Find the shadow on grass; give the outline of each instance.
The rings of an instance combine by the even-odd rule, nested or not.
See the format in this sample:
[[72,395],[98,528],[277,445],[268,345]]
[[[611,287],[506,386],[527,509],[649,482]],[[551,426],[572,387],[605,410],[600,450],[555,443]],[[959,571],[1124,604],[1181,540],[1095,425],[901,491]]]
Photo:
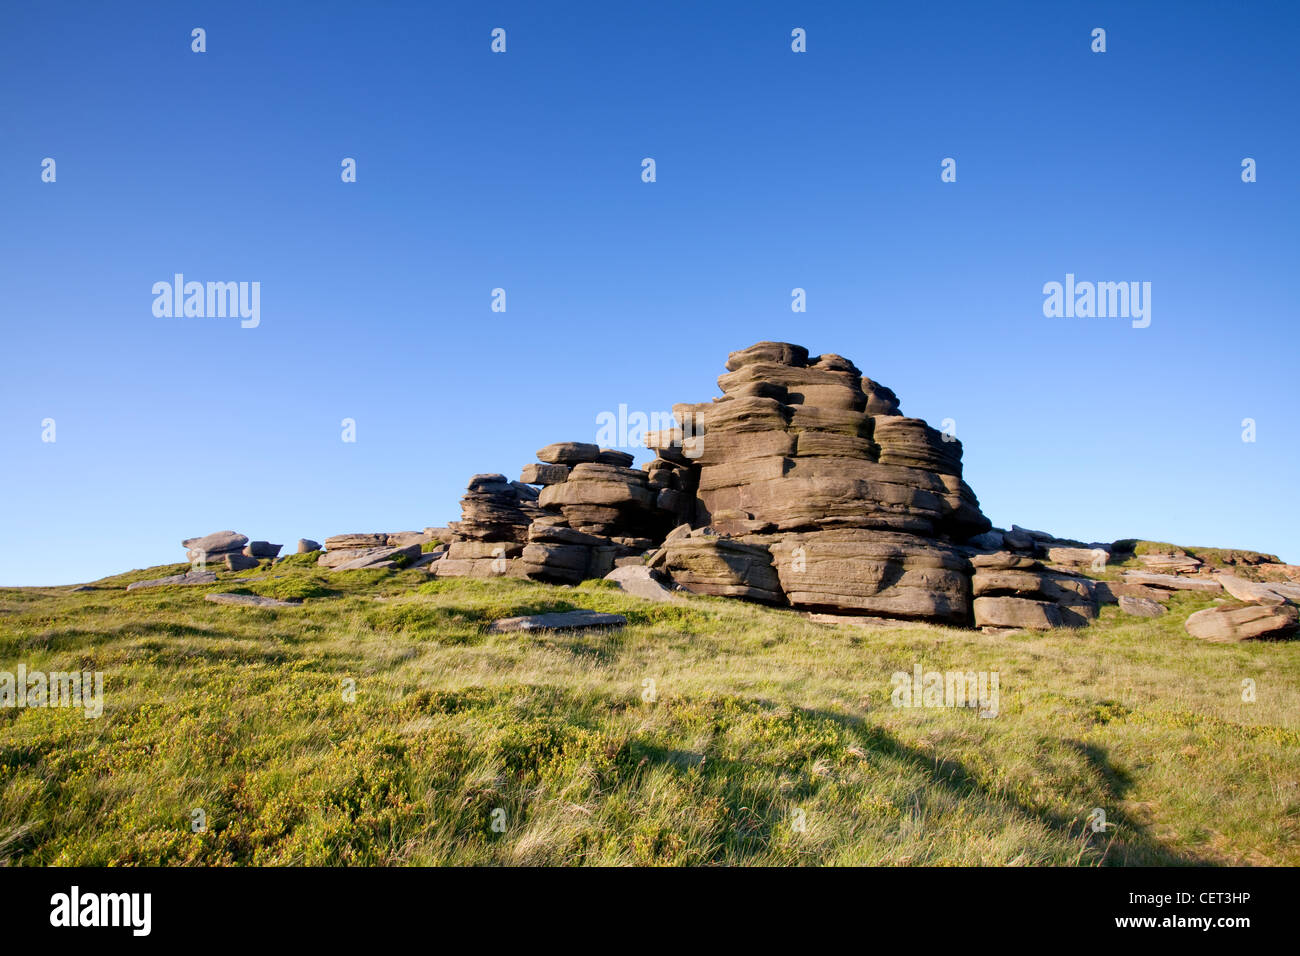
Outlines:
[[[1093,807],[1081,807],[1077,815],[1064,814],[1026,804],[1002,791],[989,789],[959,760],[939,757],[905,743],[893,735],[854,716],[822,710],[798,708],[805,717],[834,722],[864,743],[877,756],[893,760],[926,778],[926,787],[946,792],[961,801],[975,800],[992,810],[1003,808],[1015,817],[1043,826],[1065,843],[1079,847],[1078,861],[1102,865],[1214,866],[1217,862],[1165,846],[1142,824],[1118,808],[1133,784],[1130,776],[1112,764],[1103,748],[1074,741],[1064,742],[1096,771],[1104,784],[1098,801],[1107,814],[1106,833],[1089,833],[1087,816]],[[809,794],[797,793],[779,795],[755,788],[728,802],[729,823],[711,862],[740,863],[762,856],[770,847],[776,827],[787,821],[789,799]],[[719,758],[638,741],[630,752],[643,763],[661,766],[678,773],[706,773],[743,780],[750,761]]]
[[[962,762],[949,758],[940,758],[905,743],[882,729],[853,716],[821,710],[811,710],[810,715],[832,720],[866,738],[876,752],[898,759],[925,772],[934,786],[945,789],[959,798],[977,797],[992,806],[1006,803],[1019,817],[1037,822],[1066,840],[1083,846],[1086,833],[1089,847],[1100,854],[1099,864],[1174,866],[1216,866],[1216,861],[1166,846],[1154,837],[1146,826],[1124,813],[1119,807],[1132,786],[1132,777],[1112,764],[1105,748],[1072,740],[1063,742],[1095,769],[1104,783],[1103,801],[1108,828],[1129,835],[1123,841],[1100,834],[1087,834],[1087,816],[1092,807],[1081,807],[1079,815],[1068,815],[1028,805],[1003,792],[994,792],[978,780]],[[1120,859],[1112,860],[1112,845],[1117,846]]]

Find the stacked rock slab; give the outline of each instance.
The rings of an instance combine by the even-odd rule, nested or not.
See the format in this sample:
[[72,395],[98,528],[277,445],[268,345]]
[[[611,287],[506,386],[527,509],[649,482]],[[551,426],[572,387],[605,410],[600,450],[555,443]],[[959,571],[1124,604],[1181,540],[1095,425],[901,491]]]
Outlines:
[[609,574],[619,560],[634,558],[657,545],[673,527],[688,520],[694,511],[693,485],[678,476],[688,468],[658,459],[647,468],[633,468],[633,455],[584,443],[556,443],[538,451],[541,464],[526,466],[520,480],[542,484],[538,503],[549,517],[535,521],[529,531],[530,542],[524,551],[524,574],[534,579],[556,581],[575,581]]
[[1097,617],[1098,610],[1093,581],[1081,575],[1049,568],[1033,558],[1006,552],[976,555],[971,558],[973,569],[972,585],[974,624],[985,629],[1021,629],[1044,630],[1061,627],[1081,627]]
[[[231,571],[245,570],[259,565],[260,559],[252,555],[247,548],[249,540],[246,536],[233,531],[221,531],[200,537],[187,539],[182,542],[188,560],[197,568],[205,568],[210,565],[222,563]],[[265,546],[268,551],[270,547],[264,542],[254,542],[260,546]]]
[[689,519],[694,510],[694,484],[678,474],[690,471],[685,465],[659,460],[647,468],[633,468],[633,455],[583,442],[558,442],[538,450],[538,462],[524,466],[519,482],[506,482],[502,475],[475,476],[462,503],[463,518],[454,528],[465,539],[454,544],[433,571],[440,576],[518,576],[556,583],[572,583],[609,573],[622,560],[634,559],[660,542],[671,528]]
[[[667,540],[655,561],[685,587],[707,593],[740,593],[804,609],[969,624],[972,618],[971,567],[959,544],[991,529],[962,473],[960,442],[917,419],[903,416],[895,393],[864,376],[850,360],[838,355],[810,356],[805,348],[788,343],[764,342],[731,354],[718,384],[724,394],[710,403],[674,406],[680,430],[650,435],[646,441],[665,461],[686,463],[697,470],[695,525],[709,525],[718,535]],[[719,567],[729,568],[738,579],[723,585],[691,579],[707,564],[716,580]],[[743,559],[735,553],[737,543],[746,549]]]
[[453,539],[444,556],[432,566],[437,576],[485,578],[504,575],[523,576],[521,556],[528,541],[528,527],[542,513],[537,503],[537,491],[525,483],[511,481],[499,473],[473,475],[461,500],[462,520],[449,525],[447,531]]
[[354,533],[330,536],[325,541],[326,550],[318,558],[317,565],[337,571],[371,569],[390,570],[407,565],[420,556],[421,546],[420,542],[405,543],[406,534],[370,533]]

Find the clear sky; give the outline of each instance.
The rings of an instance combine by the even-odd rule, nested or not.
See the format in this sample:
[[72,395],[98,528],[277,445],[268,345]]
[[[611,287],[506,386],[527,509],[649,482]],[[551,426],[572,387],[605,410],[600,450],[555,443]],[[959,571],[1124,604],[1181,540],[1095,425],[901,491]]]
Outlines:
[[[227,528],[287,545],[340,532],[413,530],[455,519],[470,474],[518,471],[547,442],[595,439],[597,415],[624,405],[647,413],[713,397],[728,352],[768,338],[844,355],[899,394],[905,414],[957,424],[969,479],[991,520],[1089,540],[1135,537],[1266,550],[1300,563],[1297,481],[1298,84],[1300,3],[411,3],[6,3],[0,13],[0,584],[63,584],[183,558],[180,539]],[[260,282],[260,326],[244,329],[237,318],[156,318],[152,286],[178,273],[190,280]],[[1151,282],[1151,326],[1140,330],[1123,318],[1045,318],[1043,285],[1077,280]],[[1258,182],[1242,183],[1242,158],[1256,159]],[[806,289],[807,313],[791,312],[792,288]],[[357,182],[341,182],[342,158],[357,160]],[[806,29],[807,53],[791,51],[792,29]],[[206,53],[191,52],[193,27],[206,29]],[[1106,53],[1091,52],[1093,28],[1106,29]],[[941,162],[956,159],[957,182],[941,182]],[[490,51],[495,27],[506,29],[506,53]],[[491,311],[493,288],[505,288],[507,312]],[[655,159],[657,182],[642,182],[642,158]],[[356,420],[356,442],[342,441],[342,419]],[[44,158],[56,160],[56,182],[41,181]],[[1244,418],[1256,420],[1256,441],[1242,441]]]

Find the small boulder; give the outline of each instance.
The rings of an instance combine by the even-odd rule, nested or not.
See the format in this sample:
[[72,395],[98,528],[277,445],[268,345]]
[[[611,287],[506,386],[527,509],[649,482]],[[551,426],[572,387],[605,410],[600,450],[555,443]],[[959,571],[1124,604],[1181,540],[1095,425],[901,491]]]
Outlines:
[[323,550],[321,544],[311,539],[307,539],[303,538],[298,540],[297,553],[302,554]]
[[1123,595],[1118,596],[1117,602],[1120,611],[1125,614],[1135,616],[1151,618],[1160,616],[1166,613],[1166,608],[1161,604],[1148,598]]
[[631,564],[617,567],[603,578],[619,585],[620,589],[634,596],[658,602],[680,602],[684,600],[664,583],[660,575],[642,564]]

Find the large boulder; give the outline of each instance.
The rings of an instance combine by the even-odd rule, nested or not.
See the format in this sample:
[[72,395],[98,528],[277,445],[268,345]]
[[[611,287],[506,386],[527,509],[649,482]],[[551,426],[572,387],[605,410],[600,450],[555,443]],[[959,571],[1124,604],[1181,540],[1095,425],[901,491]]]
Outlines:
[[701,594],[743,598],[764,603],[783,604],[784,600],[779,579],[772,565],[772,556],[766,547],[715,535],[682,536],[664,544],[660,566],[675,582],[690,591]]
[[769,547],[782,589],[791,606],[805,610],[863,614],[968,625],[971,612],[970,567],[967,560],[952,546],[899,533],[850,529],[784,535],[773,539]]
[[233,531],[221,531],[199,537],[185,539],[181,545],[186,549],[187,559],[193,562],[219,562],[228,554],[240,554],[249,541],[246,536]]
[[1068,622],[1062,617],[1060,606],[1053,602],[1006,596],[987,596],[974,598],[973,605],[975,626],[1002,629],[1048,630],[1068,626]]
[[1274,604],[1266,605],[1252,604],[1242,606],[1222,605],[1193,613],[1186,619],[1185,628],[1190,635],[1207,641],[1221,643],[1257,639],[1271,639],[1293,637],[1300,628],[1300,615],[1296,607],[1286,604]]

